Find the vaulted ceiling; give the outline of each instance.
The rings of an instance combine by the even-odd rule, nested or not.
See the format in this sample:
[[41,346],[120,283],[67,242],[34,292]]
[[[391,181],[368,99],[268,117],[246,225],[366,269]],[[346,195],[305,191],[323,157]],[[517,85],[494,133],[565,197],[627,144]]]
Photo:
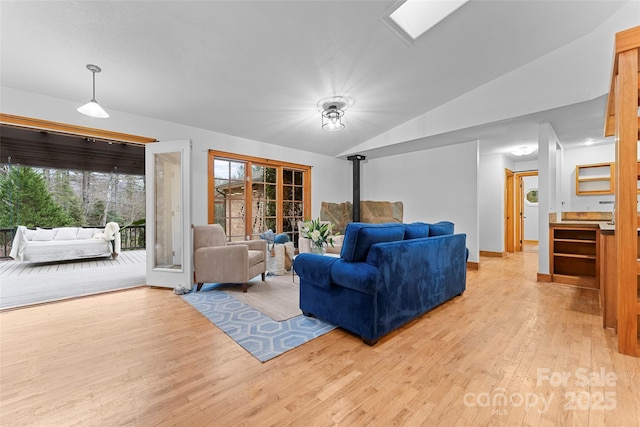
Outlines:
[[[91,97],[91,75],[84,66],[92,62],[104,70],[96,76],[96,98],[105,109],[136,114],[269,143],[334,156],[338,156],[443,105],[453,101],[587,35],[626,5],[630,1],[490,1],[472,0],[412,44],[406,42],[382,19],[398,3],[391,1],[4,1],[0,3],[1,50],[0,83],[5,87],[85,103]],[[519,132],[531,136],[531,125],[541,120],[554,121],[559,137],[572,144],[591,136],[601,138],[604,113],[603,93],[594,93],[592,98],[576,104],[578,114],[564,105],[518,118],[462,127],[444,138],[448,144],[481,137],[486,140],[485,151],[497,144],[513,143]],[[345,114],[346,128],[340,132],[322,132],[316,104],[320,99],[334,95],[348,96],[354,104]],[[416,142],[394,141],[408,144],[388,152],[409,151]],[[109,129],[108,118],[99,125]],[[522,85],[542,83],[523,80]]]

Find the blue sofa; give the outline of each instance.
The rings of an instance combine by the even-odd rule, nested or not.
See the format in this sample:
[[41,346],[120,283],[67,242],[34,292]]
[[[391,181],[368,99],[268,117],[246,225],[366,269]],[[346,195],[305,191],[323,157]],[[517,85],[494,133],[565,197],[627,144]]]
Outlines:
[[466,266],[467,254],[465,234],[454,234],[454,223],[444,221],[435,224],[417,223],[408,224],[394,223],[381,224],[351,223],[347,225],[340,258],[304,253],[297,256],[294,263],[294,268],[300,279],[300,308],[305,315],[314,316],[352,332],[361,337],[366,344],[373,345],[384,335],[441,304],[463,293],[466,288]]

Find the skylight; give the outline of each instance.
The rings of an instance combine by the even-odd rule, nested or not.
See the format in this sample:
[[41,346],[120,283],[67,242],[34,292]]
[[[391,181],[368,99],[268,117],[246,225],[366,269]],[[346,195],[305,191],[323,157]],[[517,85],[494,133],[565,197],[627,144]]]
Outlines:
[[469,0],[406,0],[389,16],[390,20],[407,34],[414,41],[423,34],[455,11]]

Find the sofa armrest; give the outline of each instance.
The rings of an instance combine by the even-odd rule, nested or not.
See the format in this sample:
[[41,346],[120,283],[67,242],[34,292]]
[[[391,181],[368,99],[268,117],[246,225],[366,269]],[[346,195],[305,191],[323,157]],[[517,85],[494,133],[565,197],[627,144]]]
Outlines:
[[23,257],[24,249],[27,244],[26,231],[27,230],[25,226],[18,226],[12,244],[10,253],[10,257],[17,261],[23,261]]
[[378,291],[377,286],[379,279],[378,268],[364,262],[349,262],[341,260],[332,266],[330,273],[331,282],[339,286],[367,294],[372,295]]
[[121,252],[121,236],[120,232],[119,232],[115,234],[115,237],[113,243],[113,253],[117,255]]
[[340,259],[338,258],[325,256],[309,253],[303,253],[298,255],[295,259],[293,267],[295,271],[299,276],[302,281],[306,281],[316,286],[326,288],[330,288],[331,284],[331,275],[330,273],[332,265]]

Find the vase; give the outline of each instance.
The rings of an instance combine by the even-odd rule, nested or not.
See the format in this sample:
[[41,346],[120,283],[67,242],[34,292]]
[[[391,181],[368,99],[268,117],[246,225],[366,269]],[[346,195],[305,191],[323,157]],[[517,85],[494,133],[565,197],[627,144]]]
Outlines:
[[311,252],[312,253],[321,255],[325,254],[326,250],[324,244],[320,242],[321,243],[312,243],[310,248]]

